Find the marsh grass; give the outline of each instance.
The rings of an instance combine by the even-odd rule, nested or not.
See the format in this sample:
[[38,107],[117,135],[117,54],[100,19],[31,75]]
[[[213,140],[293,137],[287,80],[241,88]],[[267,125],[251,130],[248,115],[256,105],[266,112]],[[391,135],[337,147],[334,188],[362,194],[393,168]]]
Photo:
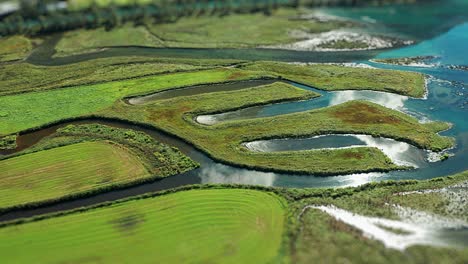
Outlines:
[[331,150],[317,150],[274,153],[257,153],[247,150],[241,143],[262,139],[308,137],[314,135],[343,133],[366,134],[378,137],[385,137],[405,141],[420,147],[437,151],[452,146],[453,139],[436,135],[431,123],[421,124],[414,118],[402,113],[365,101],[353,101],[331,107],[278,116],[224,122],[211,126],[204,126],[193,121],[197,115],[228,111],[248,106],[266,104],[280,101],[305,99],[317,96],[317,94],[282,83],[276,83],[271,85],[256,87],[233,92],[219,92],[157,101],[141,106],[130,106],[120,103],[100,113],[100,115],[127,119],[139,123],[147,123],[186,140],[215,159],[226,163],[253,169],[297,173],[328,175],[332,174],[375,171],[384,171],[407,168],[397,166],[378,149],[365,147]]

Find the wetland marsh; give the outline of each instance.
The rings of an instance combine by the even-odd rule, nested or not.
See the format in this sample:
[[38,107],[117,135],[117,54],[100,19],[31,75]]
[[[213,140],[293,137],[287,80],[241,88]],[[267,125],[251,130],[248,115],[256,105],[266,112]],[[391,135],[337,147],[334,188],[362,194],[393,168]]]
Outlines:
[[[466,199],[468,147],[466,51],[468,26],[464,10],[467,1],[451,0],[440,4],[437,13],[432,2],[415,5],[403,3],[374,7],[266,8],[244,13],[225,13],[216,4],[208,6],[211,13],[183,14],[177,19],[161,21],[149,20],[115,25],[28,36],[16,35],[0,39],[0,255],[7,263],[91,261],[109,263],[117,261],[223,263],[310,263],[318,259],[328,263],[465,263],[468,258]],[[133,8],[112,6],[116,16],[132,14]],[[44,254],[53,248],[58,254]]]

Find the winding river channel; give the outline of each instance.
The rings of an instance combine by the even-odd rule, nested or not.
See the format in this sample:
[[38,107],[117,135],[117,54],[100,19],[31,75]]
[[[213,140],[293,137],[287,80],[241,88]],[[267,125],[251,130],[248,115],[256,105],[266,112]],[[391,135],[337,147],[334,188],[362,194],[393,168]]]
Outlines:
[[[70,124],[97,123],[118,127],[129,128],[145,132],[162,142],[178,148],[184,153],[201,164],[200,168],[189,172],[149,183],[96,195],[90,197],[38,208],[21,210],[0,215],[0,221],[75,208],[144,193],[197,183],[235,183],[304,188],[309,187],[339,187],[360,185],[371,181],[413,179],[427,179],[460,172],[468,168],[468,100],[467,96],[468,72],[448,67],[468,62],[468,53],[461,51],[468,46],[468,24],[461,24],[437,37],[412,46],[399,49],[352,52],[338,52],[320,53],[254,49],[250,50],[158,49],[135,47],[125,47],[113,48],[91,54],[52,59],[51,47],[56,43],[57,37],[51,39],[33,53],[28,62],[40,65],[61,65],[103,57],[133,55],[156,56],[173,56],[197,58],[222,58],[278,60],[296,62],[351,62],[372,67],[414,71],[424,73],[430,76],[427,83],[428,94],[426,99],[416,99],[394,94],[370,91],[344,91],[326,92],[296,83],[289,82],[297,87],[318,92],[322,96],[309,100],[283,103],[252,107],[221,114],[199,116],[196,121],[207,126],[224,121],[272,116],[302,111],[339,104],[351,100],[362,99],[371,101],[396,110],[405,112],[416,117],[422,122],[430,120],[439,120],[453,123],[453,128],[440,134],[456,138],[456,146],[448,152],[455,155],[444,162],[428,162],[432,154],[408,144],[390,139],[372,137],[364,135],[328,135],[304,139],[286,139],[249,142],[245,146],[254,151],[279,151],[360,146],[374,146],[379,148],[397,164],[411,165],[417,169],[384,173],[370,173],[322,177],[311,175],[292,175],[250,170],[227,165],[215,161],[182,140],[153,129],[119,121],[96,119],[86,119],[53,125],[47,128],[22,134],[18,138],[18,148],[13,151],[0,151],[4,155],[19,151],[31,146],[60,127]],[[250,82],[194,87],[127,99],[129,104],[143,104],[150,101],[215,91],[243,89],[273,82],[273,80],[260,80]],[[391,57],[416,56],[433,55],[438,56],[434,64],[423,67],[411,67],[373,63],[368,59]]]

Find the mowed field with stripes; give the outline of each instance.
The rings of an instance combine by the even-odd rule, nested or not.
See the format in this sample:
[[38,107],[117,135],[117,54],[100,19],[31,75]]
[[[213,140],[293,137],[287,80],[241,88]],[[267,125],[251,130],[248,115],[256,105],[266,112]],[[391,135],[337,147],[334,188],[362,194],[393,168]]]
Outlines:
[[0,245],[0,254],[4,263],[133,263],[136,259],[140,263],[261,263],[274,261],[280,251],[285,218],[286,201],[273,193],[242,189],[206,189],[202,190],[191,190],[167,194],[160,196],[114,203],[108,206],[18,225],[8,226],[0,229],[0,241],[9,241]]
[[133,181],[151,175],[135,154],[122,145],[105,141],[79,143],[23,155],[0,161],[0,169],[1,173],[0,182],[0,208],[4,208],[27,203],[44,201],[83,192],[110,185]]

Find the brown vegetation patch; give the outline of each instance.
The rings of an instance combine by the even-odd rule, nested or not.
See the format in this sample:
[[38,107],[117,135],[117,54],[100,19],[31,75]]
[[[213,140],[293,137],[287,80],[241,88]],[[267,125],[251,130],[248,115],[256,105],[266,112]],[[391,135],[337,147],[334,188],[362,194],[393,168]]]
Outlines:
[[164,119],[168,120],[173,119],[173,118],[178,116],[179,114],[179,112],[173,109],[169,110],[166,110],[162,112],[152,111],[149,112],[148,118],[149,120],[157,123],[159,120]]
[[228,78],[230,80],[238,79],[244,76],[246,76],[246,74],[242,72],[238,71],[236,72],[235,72],[229,75]]
[[344,159],[345,158],[351,159],[349,158],[358,159],[363,159],[364,157],[365,156],[361,153],[357,152],[346,152],[341,155]]
[[400,120],[393,116],[387,114],[381,111],[375,107],[362,102],[357,102],[347,105],[346,107],[342,107],[331,113],[334,117],[348,123],[363,124],[373,124],[377,123],[396,124],[400,123]]

